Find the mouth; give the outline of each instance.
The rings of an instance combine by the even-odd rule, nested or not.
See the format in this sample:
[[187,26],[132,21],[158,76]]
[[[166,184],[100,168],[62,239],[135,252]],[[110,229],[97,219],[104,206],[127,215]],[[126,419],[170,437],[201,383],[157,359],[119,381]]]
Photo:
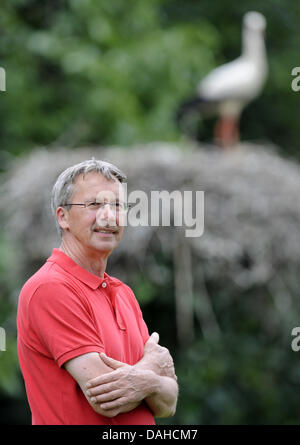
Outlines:
[[116,233],[119,231],[115,229],[102,228],[98,228],[93,230],[94,232],[99,233],[103,235],[107,235],[106,236],[117,234]]

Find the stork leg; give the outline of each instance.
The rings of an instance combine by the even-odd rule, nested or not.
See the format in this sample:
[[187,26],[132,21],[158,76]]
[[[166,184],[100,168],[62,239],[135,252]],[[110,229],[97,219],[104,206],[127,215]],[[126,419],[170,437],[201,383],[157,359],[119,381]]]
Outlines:
[[228,148],[235,145],[239,140],[239,120],[235,117],[221,117],[216,123],[214,131],[214,138],[215,144],[224,148]]

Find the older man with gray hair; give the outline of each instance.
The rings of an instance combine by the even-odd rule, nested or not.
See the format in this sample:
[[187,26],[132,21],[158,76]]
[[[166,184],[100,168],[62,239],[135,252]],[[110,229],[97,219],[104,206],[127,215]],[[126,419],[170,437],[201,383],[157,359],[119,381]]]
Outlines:
[[154,424],[154,417],[167,417],[174,414],[177,402],[178,388],[173,362],[168,350],[158,344],[159,338],[158,333],[153,333],[150,337],[139,306],[131,289],[119,280],[105,273],[108,256],[118,245],[122,237],[127,206],[124,188],[126,177],[118,168],[110,163],[93,159],[73,166],[61,173],[53,187],[52,198],[52,208],[61,237],[60,247],[54,249],[47,261],[23,286],[19,298],[17,322],[18,328],[18,354],[32,416],[32,424],[107,425]]

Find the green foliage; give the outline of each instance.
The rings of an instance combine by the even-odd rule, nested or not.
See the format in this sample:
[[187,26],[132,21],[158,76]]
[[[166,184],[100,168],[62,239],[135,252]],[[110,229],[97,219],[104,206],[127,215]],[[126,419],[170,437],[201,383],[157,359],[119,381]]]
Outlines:
[[[7,92],[1,95],[0,108],[1,131],[0,136],[2,169],[12,154],[21,154],[37,145],[62,145],[75,147],[81,144],[108,144],[127,145],[155,140],[177,140],[180,136],[174,120],[176,108],[182,99],[194,94],[198,81],[213,67],[239,56],[241,48],[241,20],[245,11],[256,9],[264,13],[268,23],[266,37],[269,60],[270,74],[263,96],[247,108],[241,124],[243,138],[265,139],[278,144],[294,154],[299,147],[297,115],[299,98],[291,89],[291,69],[299,64],[298,55],[300,43],[298,28],[300,14],[299,5],[292,0],[269,0],[265,2],[246,0],[237,3],[230,0],[213,2],[206,0],[201,2],[176,0],[123,0],[111,2],[90,0],[60,0],[39,2],[35,0],[5,0],[1,8],[0,26],[1,30],[0,63],[7,71]],[[211,127],[201,129],[201,139],[211,139]]]
[[[299,98],[291,89],[291,69],[299,64],[298,57],[300,42],[298,27],[300,13],[298,4],[292,0],[269,0],[265,2],[245,0],[237,3],[232,0],[213,2],[207,0],[199,2],[174,0],[129,1],[60,0],[39,2],[35,0],[6,0],[1,7],[0,26],[1,30],[0,63],[7,71],[7,92],[1,95],[0,108],[1,131],[0,136],[2,169],[12,154],[20,154],[36,145],[62,145],[75,147],[81,144],[117,144],[124,145],[155,140],[177,140],[180,136],[174,118],[176,109],[182,98],[193,95],[198,81],[213,67],[237,57],[241,49],[241,19],[246,10],[255,9],[265,13],[268,24],[266,36],[270,68],[270,74],[263,96],[247,108],[241,124],[243,138],[265,139],[280,145],[294,154],[299,147],[297,114]],[[201,139],[211,139],[211,127],[201,128]]]
[[2,127],[1,144],[8,152],[19,153],[34,145],[58,143],[72,146],[85,143],[131,144],[140,141],[149,141],[158,139],[171,140],[178,138],[178,132],[174,123],[174,115],[179,99],[188,94],[202,74],[214,65],[213,52],[219,44],[219,36],[214,27],[203,18],[198,24],[182,24],[165,28],[161,24],[160,2],[136,0],[113,2],[113,7],[106,2],[71,0],[67,2],[57,2],[60,7],[51,6],[49,2],[38,3],[29,1],[5,3],[2,24],[4,33],[0,58],[7,72],[7,93],[1,96],[0,113]]
[[222,336],[216,340],[205,340],[198,336],[198,340],[191,345],[175,355],[176,369],[180,387],[180,393],[177,411],[175,417],[171,419],[161,419],[158,423],[215,425],[234,424],[299,424],[297,411],[300,365],[295,352],[290,349],[290,339],[280,346],[279,342],[262,340],[259,331],[250,335],[240,330],[236,332],[222,332]]
[[13,396],[20,395],[22,389],[21,385],[19,369],[19,365],[17,353],[17,347],[16,334],[14,330],[13,330],[12,334],[6,334],[6,351],[0,351],[0,361],[1,365],[0,380],[0,394],[6,396]]
[[139,302],[142,306],[151,302],[155,298],[156,292],[155,286],[149,280],[145,279],[142,274],[137,274],[139,275],[133,276],[134,290],[134,294],[139,296]]
[[15,276],[14,263],[14,251],[8,240],[0,235],[0,309],[0,327],[5,329],[5,351],[0,351],[0,396],[10,397],[22,394],[17,351],[17,342],[15,318],[16,310],[16,305],[14,295],[15,291],[15,286],[19,279]]

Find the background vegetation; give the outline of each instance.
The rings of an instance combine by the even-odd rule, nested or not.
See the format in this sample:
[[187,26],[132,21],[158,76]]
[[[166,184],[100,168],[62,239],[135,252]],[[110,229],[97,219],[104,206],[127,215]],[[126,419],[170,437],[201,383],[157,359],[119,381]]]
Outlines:
[[[243,139],[277,145],[282,156],[298,162],[300,150],[299,125],[299,95],[291,90],[292,68],[299,65],[300,32],[300,3],[293,0],[217,0],[213,2],[206,0],[49,0],[2,0],[0,21],[0,64],[7,72],[6,92],[0,94],[0,167],[3,179],[17,159],[21,165],[34,148],[46,146],[49,151],[63,147],[73,149],[88,145],[106,146],[117,145],[126,150],[134,144],[158,141],[178,143],[182,138],[175,124],[174,115],[181,100],[194,93],[198,81],[212,68],[238,56],[241,48],[240,37],[242,15],[249,10],[260,10],[267,18],[266,41],[269,59],[269,77],[262,96],[248,107],[242,117],[241,132]],[[297,394],[300,370],[296,361],[297,355],[290,350],[290,333],[293,326],[287,327],[285,336],[260,337],[260,327],[254,314],[249,317],[248,304],[250,298],[258,298],[260,313],[268,313],[267,292],[254,286],[246,292],[230,290],[229,297],[238,302],[226,314],[218,304],[226,288],[226,281],[206,283],[214,297],[217,316],[222,319],[222,339],[206,339],[198,324],[194,342],[183,348],[178,345],[173,327],[166,323],[164,313],[174,318],[174,290],[167,279],[164,284],[153,283],[140,273],[130,283],[141,297],[141,304],[150,329],[160,331],[162,340],[173,352],[182,388],[176,417],[160,422],[213,424],[232,423],[299,423]],[[7,331],[7,352],[0,352],[0,389],[1,423],[29,423],[30,419],[18,366],[16,351],[15,317],[18,294],[24,276],[18,276],[15,266],[18,252],[2,232],[0,236],[0,323]],[[174,265],[171,258],[160,251],[157,261],[171,277]],[[211,121],[202,128],[201,140],[207,142],[211,140]],[[298,314],[298,305],[286,309]],[[299,278],[293,276],[296,289]]]

